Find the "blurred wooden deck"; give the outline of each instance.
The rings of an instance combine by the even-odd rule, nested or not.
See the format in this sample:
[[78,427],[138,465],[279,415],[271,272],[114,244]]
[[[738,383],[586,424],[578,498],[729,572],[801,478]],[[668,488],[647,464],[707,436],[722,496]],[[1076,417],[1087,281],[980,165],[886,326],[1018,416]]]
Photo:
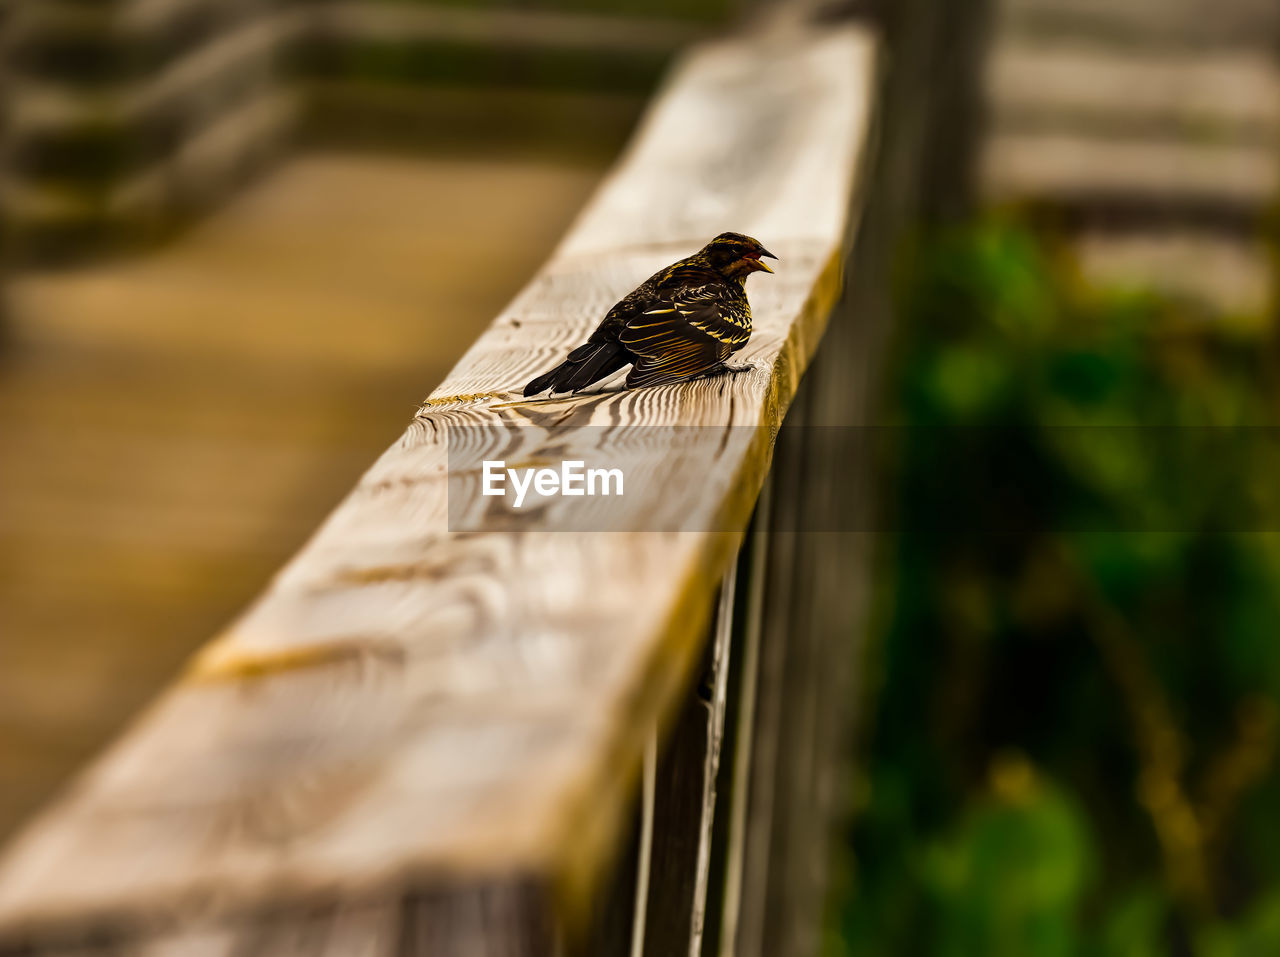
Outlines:
[[1065,225],[1081,278],[1090,285],[1133,289],[1152,288],[1208,310],[1244,332],[1263,332],[1278,291],[1267,221],[1280,193],[1280,5],[1270,0],[995,0],[994,33],[984,79],[988,138],[983,153],[981,184],[988,201],[1024,206],[1044,222]]
[[416,407],[547,254],[603,171],[596,166],[314,155],[290,162],[208,222],[159,252],[106,266],[20,278],[11,285],[12,338],[0,357],[0,817],[2,839],[160,687],[192,650],[246,603],[401,429]]

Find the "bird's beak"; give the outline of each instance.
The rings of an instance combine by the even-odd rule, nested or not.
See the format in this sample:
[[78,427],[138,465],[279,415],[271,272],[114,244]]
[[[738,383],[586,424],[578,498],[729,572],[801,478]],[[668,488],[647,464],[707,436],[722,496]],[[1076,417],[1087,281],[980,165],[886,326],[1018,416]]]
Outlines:
[[753,251],[744,253],[739,261],[748,263],[747,273],[755,271],[761,271],[769,273],[775,273],[773,269],[763,261],[762,256],[775,259],[779,258],[761,247]]

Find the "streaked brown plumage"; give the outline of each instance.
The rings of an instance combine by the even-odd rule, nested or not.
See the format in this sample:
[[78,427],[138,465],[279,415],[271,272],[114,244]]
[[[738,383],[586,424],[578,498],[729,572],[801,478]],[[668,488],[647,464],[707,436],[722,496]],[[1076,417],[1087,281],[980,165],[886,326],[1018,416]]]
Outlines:
[[751,334],[751,313],[744,287],[747,276],[756,271],[773,272],[761,257],[777,258],[752,237],[725,231],[695,254],[654,274],[609,311],[585,344],[573,350],[562,364],[530,381],[524,390],[525,397],[544,392],[577,392],[631,364],[625,383],[628,388],[684,381],[721,369],[726,359],[745,345]]

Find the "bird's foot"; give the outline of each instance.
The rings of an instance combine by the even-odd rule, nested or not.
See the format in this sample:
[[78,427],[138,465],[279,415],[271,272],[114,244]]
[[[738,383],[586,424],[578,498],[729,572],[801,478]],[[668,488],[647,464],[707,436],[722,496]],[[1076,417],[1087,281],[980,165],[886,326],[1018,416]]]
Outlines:
[[707,376],[722,375],[720,374],[733,375],[755,371],[755,366],[749,362],[739,363],[722,362],[707,372]]

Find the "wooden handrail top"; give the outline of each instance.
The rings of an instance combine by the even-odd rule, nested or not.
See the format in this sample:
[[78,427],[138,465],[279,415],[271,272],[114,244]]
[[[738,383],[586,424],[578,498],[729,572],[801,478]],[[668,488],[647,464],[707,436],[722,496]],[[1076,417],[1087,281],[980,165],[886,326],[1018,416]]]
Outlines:
[[[0,865],[0,944],[64,939],[74,929],[188,926],[297,902],[377,898],[409,888],[491,886],[533,880],[573,911],[610,855],[649,728],[672,711],[699,654],[711,603],[769,467],[771,440],[815,350],[836,296],[874,94],[875,41],[858,26],[830,25],[815,29],[797,27],[700,47],[681,62],[622,160],[546,265],[470,349],[408,427],[260,598],[123,737],[14,843]],[[446,502],[447,427],[468,424],[520,428],[522,441],[580,443],[578,424],[742,426],[760,440],[729,444],[708,474],[657,474],[627,491],[631,506],[662,506],[711,486],[732,531],[557,533],[529,523],[522,532],[449,533]],[[756,331],[738,360],[751,372],[653,388],[523,401],[519,388],[581,341],[612,303],[651,273],[729,228],[758,237],[780,258],[776,274],[749,283]],[[429,224],[431,210],[405,211]]]

